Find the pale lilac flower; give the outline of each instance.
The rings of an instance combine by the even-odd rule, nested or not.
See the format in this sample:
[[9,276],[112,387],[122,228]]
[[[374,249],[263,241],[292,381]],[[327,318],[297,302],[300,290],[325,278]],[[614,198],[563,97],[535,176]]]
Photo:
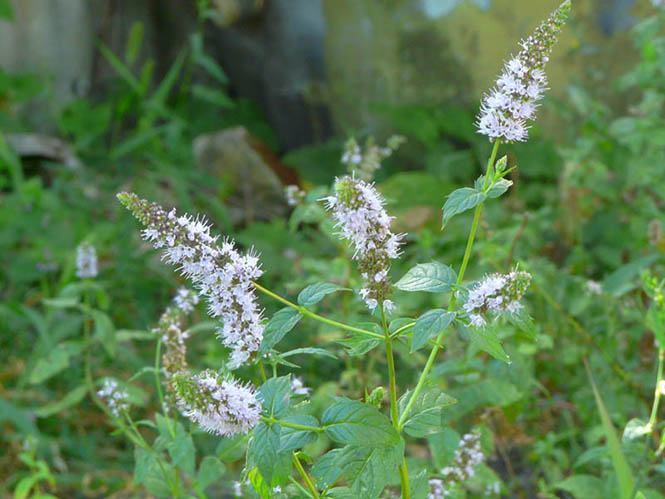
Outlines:
[[429,485],[430,491],[428,495],[428,499],[442,499],[449,494],[445,489],[443,480],[438,478],[434,478],[429,480]]
[[485,457],[482,451],[479,432],[476,431],[463,435],[458,446],[451,464],[440,470],[441,479],[438,478],[430,480],[430,499],[439,499],[448,496],[457,485],[463,486],[463,484],[475,475],[477,466],[485,461]]
[[119,388],[118,382],[115,380],[110,378],[106,378],[103,383],[102,388],[96,393],[104,402],[114,416],[119,417],[121,413],[125,412],[129,409],[128,392]]
[[262,312],[257,303],[253,281],[262,275],[257,256],[251,252],[244,255],[238,252],[233,241],[227,238],[219,244],[216,236],[210,236],[210,227],[204,220],[186,215],[178,216],[174,210],[167,212],[157,204],[148,202],[131,193],[122,193],[117,196],[146,227],[142,232],[143,237],[155,247],[163,250],[163,259],[179,268],[180,273],[191,279],[201,294],[207,298],[209,315],[214,318],[219,317],[224,324],[216,331],[224,345],[232,349],[229,367],[236,368],[246,362],[258,349],[263,337]]
[[297,206],[303,202],[307,194],[296,185],[287,185],[284,190],[287,202],[288,205],[293,207]]
[[246,433],[257,425],[260,419],[261,406],[254,388],[250,384],[243,385],[230,376],[222,376],[211,370],[206,370],[194,376],[182,374],[176,376],[174,382],[180,407],[186,416],[208,432],[223,436],[230,436],[240,433]]
[[484,96],[476,123],[478,132],[489,137],[491,141],[499,139],[509,142],[525,141],[528,137],[527,121],[534,120],[538,103],[547,88],[547,80],[544,69],[555,42],[570,12],[570,1],[567,0],[542,23],[529,38],[521,42],[521,51],[504,64],[503,73],[497,78],[496,87],[492,89]]
[[470,322],[473,327],[483,327],[487,322],[484,316],[487,312],[499,313],[504,312],[517,313],[522,307],[520,300],[530,283],[531,277],[527,272],[513,271],[507,274],[490,274],[481,282],[469,291],[468,298],[463,307],[470,317]]
[[238,481],[234,481],[233,486],[233,493],[235,497],[242,497],[242,483]]
[[311,388],[305,387],[303,382],[301,378],[293,376],[291,380],[291,390],[294,395],[309,395],[311,391]]
[[353,136],[346,142],[341,162],[347,166],[349,173],[356,175],[363,180],[370,181],[374,178],[375,171],[381,168],[381,161],[391,156],[396,149],[406,140],[403,136],[393,135],[387,141],[385,147],[380,147],[371,136],[366,140],[363,151]]
[[602,285],[598,282],[592,280],[588,280],[586,283],[586,291],[587,295],[602,295],[603,293],[603,289]]
[[94,246],[85,244],[78,245],[77,251],[76,266],[77,266],[76,275],[77,277],[82,279],[87,278],[95,278],[98,274],[98,262],[96,250]]
[[394,308],[394,304],[386,299],[391,287],[388,273],[392,260],[399,257],[403,234],[394,234],[390,228],[392,219],[384,209],[384,201],[374,185],[352,176],[346,176],[336,180],[335,195],[325,198],[327,209],[331,211],[337,227],[341,229],[340,235],[351,243],[354,250],[353,259],[357,261],[360,273],[366,284],[358,293],[372,311],[382,302],[384,311],[389,312]]

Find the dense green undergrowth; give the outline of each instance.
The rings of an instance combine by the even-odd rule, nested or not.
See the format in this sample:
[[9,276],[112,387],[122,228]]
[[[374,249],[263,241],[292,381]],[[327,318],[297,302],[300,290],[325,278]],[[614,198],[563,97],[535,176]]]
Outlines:
[[[35,76],[0,73],[0,421],[0,490],[8,496],[117,497],[171,494],[151,453],[136,442],[125,439],[93,395],[106,377],[116,378],[128,392],[138,437],[153,443],[171,473],[192,496],[227,497],[238,480],[251,480],[242,490],[249,497],[269,497],[280,492],[262,486],[256,472],[243,476],[248,436],[214,437],[183,420],[173,425],[163,415],[155,385],[155,325],[182,281],[140,242],[136,224],[115,200],[115,193],[126,189],[186,212],[207,214],[218,231],[259,252],[264,272],[262,283],[294,302],[302,289],[322,281],[357,290],[362,282],[320,201],[340,173],[343,138],[289,152],[281,160],[298,172],[307,198],[286,216],[234,225],[228,207],[235,187],[221,176],[196,168],[191,142],[201,134],[240,124],[275,150],[279,144],[253,104],[227,97],[225,72],[205,53],[201,33],[196,33],[162,80],[154,81],[150,60],[138,65],[142,29],[137,25],[122,57],[100,48],[118,76],[104,100],[76,100],[52,118],[55,134],[70,144],[81,165],[71,167],[51,160],[18,157],[8,136],[32,131],[15,114],[22,104],[48,96],[48,87]],[[564,104],[546,103],[567,127],[555,143],[536,127],[529,142],[505,147],[512,189],[484,209],[467,281],[518,267],[534,276],[524,304],[533,321],[494,323],[490,340],[480,344],[463,326],[451,332],[432,370],[432,384],[457,402],[442,409],[443,432],[415,434],[407,443],[408,469],[448,467],[454,459],[461,435],[478,431],[487,460],[458,491],[458,496],[575,497],[663,497],[665,433],[658,404],[657,369],[665,347],[663,207],[665,203],[665,17],[644,19],[633,29],[637,63],[610,87],[626,100],[623,109],[612,110],[581,85],[570,85]],[[434,106],[378,107],[392,130],[408,139],[375,176],[398,231],[408,233],[403,254],[390,271],[397,279],[418,263],[434,261],[457,267],[473,214],[468,210],[441,227],[441,208],[449,192],[478,178],[492,146],[473,129],[473,110],[451,103]],[[341,332],[328,324],[303,321],[280,341],[281,356],[265,364],[280,377],[293,372],[310,388],[308,413],[320,417],[335,397],[369,400],[376,387],[389,387],[384,356],[365,340],[340,342]],[[188,356],[198,369],[217,369],[227,357],[201,304],[193,314]],[[338,293],[318,302],[316,312],[352,325],[365,321],[366,308],[352,293]],[[400,395],[415,385],[427,355],[406,341],[395,341],[395,368],[400,374]],[[413,318],[422,310],[445,308],[440,294],[397,291],[394,318]],[[76,278],[76,248],[82,243],[96,246],[100,273],[93,279]],[[301,443],[303,463],[333,448],[334,437],[324,434]],[[269,318],[281,309],[280,303],[260,298]],[[243,378],[260,382],[257,370],[245,366],[238,371]],[[400,479],[396,474],[383,480],[395,491]],[[298,350],[306,345],[327,351]]]

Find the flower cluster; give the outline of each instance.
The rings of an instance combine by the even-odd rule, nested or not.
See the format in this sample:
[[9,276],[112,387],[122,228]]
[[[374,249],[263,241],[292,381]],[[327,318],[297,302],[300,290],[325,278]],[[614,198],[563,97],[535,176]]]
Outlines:
[[98,274],[98,261],[95,246],[82,244],[77,247],[76,270],[76,276],[81,279],[88,278],[95,278]]
[[182,330],[182,324],[185,314],[192,312],[199,301],[198,295],[194,292],[186,288],[180,288],[177,292],[172,304],[164,312],[160,318],[157,327],[153,329],[154,334],[159,335],[165,346],[165,350],[162,356],[162,363],[169,378],[178,373],[187,370],[185,339],[186,340],[188,336],[187,332]]
[[126,411],[129,409],[128,396],[128,392],[119,388],[117,381],[110,378],[106,378],[103,383],[102,388],[96,393],[104,402],[114,416],[119,417],[121,413]]
[[196,375],[179,374],[174,377],[174,385],[180,410],[188,417],[208,432],[224,436],[229,436],[239,433],[246,433],[258,424],[261,411],[261,405],[257,397],[257,393],[251,385],[243,385],[230,376],[222,376],[212,370],[206,370]]
[[374,310],[381,302],[384,310],[389,313],[394,307],[393,301],[386,299],[391,287],[388,273],[392,259],[398,258],[400,253],[399,249],[403,235],[393,233],[390,228],[392,217],[388,216],[384,208],[384,200],[373,185],[352,176],[345,176],[335,182],[335,195],[325,198],[327,210],[331,210],[343,237],[351,242],[354,248],[353,259],[357,261],[360,273],[365,281],[365,285],[360,294],[370,309]]
[[517,313],[522,307],[520,300],[526,291],[532,277],[528,272],[513,271],[507,274],[493,274],[489,275],[475,287],[469,291],[467,302],[463,306],[464,310],[469,314],[472,326],[479,327],[486,325],[484,314],[491,311],[496,313],[505,312]]
[[391,155],[406,139],[403,136],[395,135],[388,139],[385,146],[381,147],[377,145],[373,138],[367,138],[363,152],[356,140],[352,137],[346,142],[344,152],[340,161],[346,165],[350,173],[357,173],[360,178],[366,181],[371,181],[374,177],[375,171],[381,167],[381,161]]
[[223,344],[232,349],[229,367],[235,368],[246,362],[258,349],[262,340],[264,327],[261,323],[262,312],[258,306],[252,281],[262,275],[257,255],[250,253],[242,255],[237,250],[233,241],[227,239],[218,244],[216,237],[210,235],[210,226],[203,220],[186,215],[178,216],[175,210],[168,212],[158,205],[139,198],[134,193],[122,193],[117,196],[146,227],[142,232],[143,238],[152,243],[155,248],[163,249],[163,259],[177,266],[182,274],[193,281],[201,294],[207,298],[209,316],[222,319],[223,325],[217,332]]
[[307,194],[296,185],[289,185],[285,187],[284,191],[288,206],[294,207],[302,204]]
[[305,386],[301,378],[292,375],[291,382],[291,390],[294,395],[307,395],[311,392],[311,388]]
[[429,481],[430,488],[429,499],[441,499],[447,496],[451,495],[451,491],[456,484],[465,482],[474,476],[476,467],[485,461],[485,457],[481,449],[480,432],[472,432],[462,436],[451,465],[439,470],[444,479],[438,478],[434,478]]
[[527,121],[535,119],[537,103],[542,97],[547,87],[547,80],[544,69],[559,34],[568,17],[571,7],[570,0],[566,1],[547,18],[530,37],[521,42],[522,50],[505,64],[503,71],[496,82],[496,86],[484,96],[477,122],[478,131],[492,140],[501,139],[508,142],[525,141],[528,137]]

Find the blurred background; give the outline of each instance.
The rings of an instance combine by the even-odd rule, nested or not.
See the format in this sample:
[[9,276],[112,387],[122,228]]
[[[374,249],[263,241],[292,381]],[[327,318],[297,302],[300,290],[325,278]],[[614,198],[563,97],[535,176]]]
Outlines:
[[[504,62],[558,2],[537,0],[0,0],[0,429],[0,490],[9,497],[23,478],[37,476],[32,488],[64,497],[107,497],[146,493],[132,478],[132,448],[106,428],[82,384],[84,352],[95,357],[95,379],[108,375],[127,380],[152,360],[149,332],[180,281],[138,239],[137,223],[116,203],[115,194],[123,189],[191,213],[205,213],[219,231],[261,251],[266,283],[289,297],[309,283],[324,280],[354,287],[358,280],[317,201],[345,167],[339,160],[350,136],[369,148],[399,134],[407,139],[375,175],[398,230],[409,233],[404,258],[393,268],[396,278],[413,264],[434,259],[457,266],[470,219],[462,215],[441,232],[441,206],[452,189],[472,183],[481,173],[491,146],[472,125],[483,93],[491,87]],[[452,426],[480,420],[493,433],[496,449],[488,469],[511,497],[586,497],[565,479],[578,473],[598,480],[594,486],[613,487],[610,462],[598,449],[604,440],[582,359],[589,360],[615,424],[621,428],[632,418],[649,416],[655,376],[654,325],[645,320],[651,303],[641,281],[662,270],[665,151],[665,22],[661,11],[649,0],[574,0],[572,16],[547,67],[551,87],[527,143],[502,147],[515,169],[509,196],[489,206],[483,218],[474,278],[519,264],[535,276],[528,307],[535,319],[534,333],[523,337],[506,327],[502,334],[514,364],[473,360],[464,337],[454,340],[434,373],[461,394],[480,379],[500,383],[450,414]],[[350,354],[341,361],[300,359],[305,384],[354,396],[385,380],[366,366],[367,359]],[[77,246],[94,244],[99,258],[99,276],[83,285],[75,275]],[[195,338],[192,355],[201,367],[218,366],[226,352],[212,336]],[[131,388],[135,409],[148,418],[157,408],[148,378],[139,376]],[[663,466],[655,459],[635,471],[654,494],[665,487]],[[408,316],[437,305],[434,297],[402,295],[398,314]],[[71,304],[85,302],[95,310],[92,348],[79,341],[88,317]],[[298,207],[289,206],[283,188],[294,183],[310,194]],[[361,304],[330,302],[330,313],[361,318]],[[291,340],[293,346],[335,339],[314,328]],[[423,359],[403,353],[397,367],[415,377]],[[428,442],[411,450],[431,453],[438,464],[445,463],[441,443]],[[227,448],[198,439],[196,444],[226,457]],[[628,448],[629,459],[642,464],[644,448]],[[230,462],[226,477],[238,475],[243,462]],[[220,484],[210,497],[223,497],[227,490]]]

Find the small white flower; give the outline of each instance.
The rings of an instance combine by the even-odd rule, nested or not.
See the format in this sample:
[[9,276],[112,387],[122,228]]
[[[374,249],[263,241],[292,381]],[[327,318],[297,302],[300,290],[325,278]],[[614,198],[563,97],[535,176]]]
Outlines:
[[298,205],[302,203],[305,198],[306,193],[300,189],[297,185],[289,185],[285,187],[285,194],[288,205],[293,207]]
[[531,276],[526,272],[513,271],[507,274],[490,274],[481,282],[469,291],[467,300],[463,307],[469,315],[470,323],[473,327],[483,327],[487,322],[484,316],[487,312],[498,313],[504,312],[517,313],[522,307],[520,301],[530,282]]
[[128,396],[128,392],[120,389],[116,380],[110,378],[106,378],[103,383],[102,388],[96,393],[105,403],[114,416],[119,417],[121,413],[126,411],[129,409]]
[[592,280],[588,280],[586,283],[586,291],[588,295],[602,295],[603,293],[603,289],[602,284]]
[[305,387],[301,378],[293,376],[291,380],[291,389],[294,395],[307,395],[311,392],[311,388]]
[[98,274],[98,263],[96,250],[94,246],[82,244],[78,246],[77,250],[76,267],[77,265],[76,276],[81,279],[88,278],[95,278]]

